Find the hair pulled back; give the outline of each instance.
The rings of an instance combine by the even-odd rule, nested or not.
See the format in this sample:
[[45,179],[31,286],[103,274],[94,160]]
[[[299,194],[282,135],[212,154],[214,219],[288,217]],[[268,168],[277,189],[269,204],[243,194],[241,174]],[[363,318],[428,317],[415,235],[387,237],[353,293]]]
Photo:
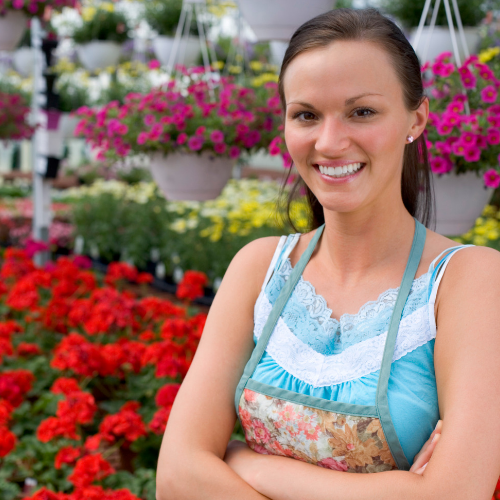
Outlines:
[[[389,56],[402,87],[405,107],[410,111],[416,111],[425,98],[420,62],[413,48],[397,25],[374,8],[358,9],[339,8],[329,11],[308,21],[298,28],[292,37],[284,57],[279,77],[279,92],[282,108],[286,112],[286,103],[284,93],[284,79],[289,64],[299,55],[306,51],[324,47],[336,41],[365,41],[374,43],[387,52]],[[432,181],[427,149],[424,134],[421,134],[415,141],[405,146],[401,184],[403,202],[408,212],[427,227],[431,222],[434,207]],[[315,229],[325,222],[323,208],[312,192],[299,177],[292,188],[286,204],[288,222],[293,226],[290,213],[292,201],[301,188],[305,188],[311,215],[310,229]],[[289,173],[284,183],[288,182]]]

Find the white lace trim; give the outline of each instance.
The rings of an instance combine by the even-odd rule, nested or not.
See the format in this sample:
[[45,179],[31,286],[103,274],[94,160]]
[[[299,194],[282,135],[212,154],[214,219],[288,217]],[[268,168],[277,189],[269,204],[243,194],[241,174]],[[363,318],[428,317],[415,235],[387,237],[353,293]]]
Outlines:
[[[266,351],[282,368],[295,377],[314,387],[323,387],[342,383],[360,378],[380,369],[387,331],[375,337],[360,342],[346,349],[338,355],[326,356],[317,352],[294,335],[280,316],[267,346]],[[405,355],[435,338],[435,333],[430,327],[428,317],[428,306],[425,305],[401,320],[397,337],[393,361],[400,359]],[[263,292],[258,300],[258,306],[255,310],[255,326],[254,333],[257,339],[261,336],[265,324],[273,306]]]

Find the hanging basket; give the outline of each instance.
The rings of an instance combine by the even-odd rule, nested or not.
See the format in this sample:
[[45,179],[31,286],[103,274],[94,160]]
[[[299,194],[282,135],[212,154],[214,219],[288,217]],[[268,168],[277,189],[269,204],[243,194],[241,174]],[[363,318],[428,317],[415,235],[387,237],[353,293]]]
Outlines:
[[74,133],[77,125],[81,119],[81,118],[75,115],[71,115],[70,113],[65,112],[61,114],[60,123],[60,128],[64,139],[74,138]]
[[[424,26],[416,52],[420,59],[422,64],[428,61],[434,61],[437,56],[444,52],[454,52],[449,28],[446,26],[435,26],[431,35],[429,26]],[[464,33],[469,52],[471,54],[477,54],[481,38],[477,27],[464,27]],[[409,39],[413,46],[418,28],[414,28],[410,32]],[[466,58],[463,49],[462,44],[458,43],[459,53],[462,61]],[[429,42],[427,54],[425,60],[423,60],[425,48]],[[458,32],[456,34],[458,39]]]
[[278,40],[289,41],[296,29],[306,21],[318,15],[326,12],[332,9],[334,5],[334,0],[239,0],[239,6],[242,14],[254,32],[259,41]]
[[206,152],[201,155],[185,153],[175,153],[165,156],[160,153],[156,153],[151,156],[151,172],[154,179],[167,199],[176,201],[181,200],[202,201],[217,198],[231,177],[234,161],[228,158],[217,157],[210,153]]
[[[198,61],[201,49],[199,37],[190,36],[186,39],[182,38],[177,53],[177,57],[174,64],[182,64],[188,67],[196,65]],[[156,58],[160,61],[163,66],[167,66],[174,46],[174,38],[166,36],[158,36],[152,41],[153,48]]]
[[[26,78],[32,75],[34,70],[35,56],[34,50],[30,47],[21,47],[13,53],[12,62],[15,70],[22,76]],[[43,55],[40,50],[39,55],[39,61],[44,61]]]
[[21,40],[27,26],[27,18],[24,12],[8,10],[4,16],[0,16],[0,51],[13,51],[17,46]]
[[459,175],[452,173],[441,175],[433,174],[433,179],[436,203],[436,232],[448,236],[458,236],[463,234],[472,228],[475,221],[481,214],[484,207],[489,201],[494,190],[490,188],[485,188],[482,176],[478,176],[475,172],[467,172]]
[[89,43],[77,46],[77,53],[80,61],[88,71],[92,71],[101,70],[111,66],[115,66],[118,64],[122,51],[122,45],[111,41],[103,41],[97,40]]

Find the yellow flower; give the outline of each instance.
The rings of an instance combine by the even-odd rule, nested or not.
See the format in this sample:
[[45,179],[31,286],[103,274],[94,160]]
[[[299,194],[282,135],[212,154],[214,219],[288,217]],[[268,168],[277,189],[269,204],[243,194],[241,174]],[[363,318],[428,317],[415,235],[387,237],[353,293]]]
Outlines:
[[496,229],[489,231],[486,235],[489,240],[496,240],[499,238],[500,234],[498,230]]
[[82,18],[84,22],[91,22],[94,17],[97,11],[96,7],[89,6],[88,7],[84,7],[82,10]]
[[222,61],[215,61],[212,65],[215,69],[220,70],[222,70],[224,67],[225,63]]
[[473,244],[479,246],[486,246],[487,244],[487,239],[483,236],[478,236],[480,235],[473,237]]
[[242,70],[241,66],[231,65],[229,68],[229,73],[234,74],[239,74],[243,71]]
[[480,62],[485,63],[489,61],[495,57],[499,52],[500,54],[500,48],[498,47],[490,47],[480,52],[478,56]]
[[104,2],[100,4],[100,9],[104,10],[108,12],[114,12],[115,8],[113,3],[109,2]]
[[251,61],[249,65],[252,70],[258,72],[262,71],[263,65],[260,61]]
[[482,215],[484,217],[492,217],[496,215],[497,211],[495,207],[491,205],[486,205],[483,210]]

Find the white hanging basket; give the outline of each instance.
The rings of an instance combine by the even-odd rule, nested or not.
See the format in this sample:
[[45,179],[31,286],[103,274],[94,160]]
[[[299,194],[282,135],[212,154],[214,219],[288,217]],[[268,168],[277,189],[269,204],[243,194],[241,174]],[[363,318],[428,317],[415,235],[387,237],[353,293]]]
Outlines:
[[[35,56],[34,50],[30,47],[22,47],[17,49],[13,54],[12,62],[15,70],[22,76],[26,78],[32,75],[34,70]],[[43,53],[39,50],[38,57],[42,64],[42,71],[45,66],[45,58],[43,57]]]
[[151,156],[151,172],[154,179],[168,200],[187,200],[202,201],[217,198],[231,177],[234,161],[228,158],[218,157],[205,151],[202,155],[183,153],[175,153],[165,156],[161,153],[156,153]]
[[8,10],[5,16],[0,16],[0,51],[13,51],[18,45],[22,38],[27,25],[27,17],[23,12],[19,11]]
[[458,236],[463,234],[472,228],[477,217],[479,217],[484,207],[489,201],[494,190],[490,188],[485,188],[483,179],[481,175],[477,176],[475,172],[468,172],[458,175],[451,173],[440,175],[433,174],[433,179],[436,203],[436,232],[448,236]]
[[[182,64],[188,67],[196,65],[201,49],[200,41],[199,37],[190,36],[186,39],[182,38],[180,42],[175,63],[173,64]],[[164,67],[168,65],[170,56],[174,45],[174,38],[166,36],[157,36],[152,43],[154,52],[156,57]],[[181,58],[184,53],[182,61]]]
[[[429,61],[434,61],[437,56],[443,52],[451,52],[453,55],[453,47],[451,38],[450,29],[446,26],[435,26],[431,35],[429,26],[424,26],[422,32],[416,53],[419,57],[422,63]],[[464,27],[464,34],[470,55],[478,53],[478,48],[480,41],[480,35],[478,27]],[[458,32],[456,32],[458,47],[462,63],[465,59],[465,55],[460,41]],[[413,28],[410,32],[409,39],[413,47],[415,38],[417,32],[417,28]],[[424,51],[429,42],[426,58],[424,62]]]
[[254,32],[258,41],[277,40],[289,41],[296,29],[308,20],[318,15],[326,12],[330,10],[334,7],[335,0],[238,0],[239,6],[242,14]]
[[60,123],[60,127],[62,134],[65,139],[69,139],[74,137],[74,133],[77,125],[82,118],[77,116],[72,115],[69,113],[65,112],[61,114]]
[[95,40],[89,43],[77,46],[77,53],[80,61],[88,71],[94,71],[106,68],[110,66],[116,66],[120,58],[122,50],[122,45],[116,42]]

